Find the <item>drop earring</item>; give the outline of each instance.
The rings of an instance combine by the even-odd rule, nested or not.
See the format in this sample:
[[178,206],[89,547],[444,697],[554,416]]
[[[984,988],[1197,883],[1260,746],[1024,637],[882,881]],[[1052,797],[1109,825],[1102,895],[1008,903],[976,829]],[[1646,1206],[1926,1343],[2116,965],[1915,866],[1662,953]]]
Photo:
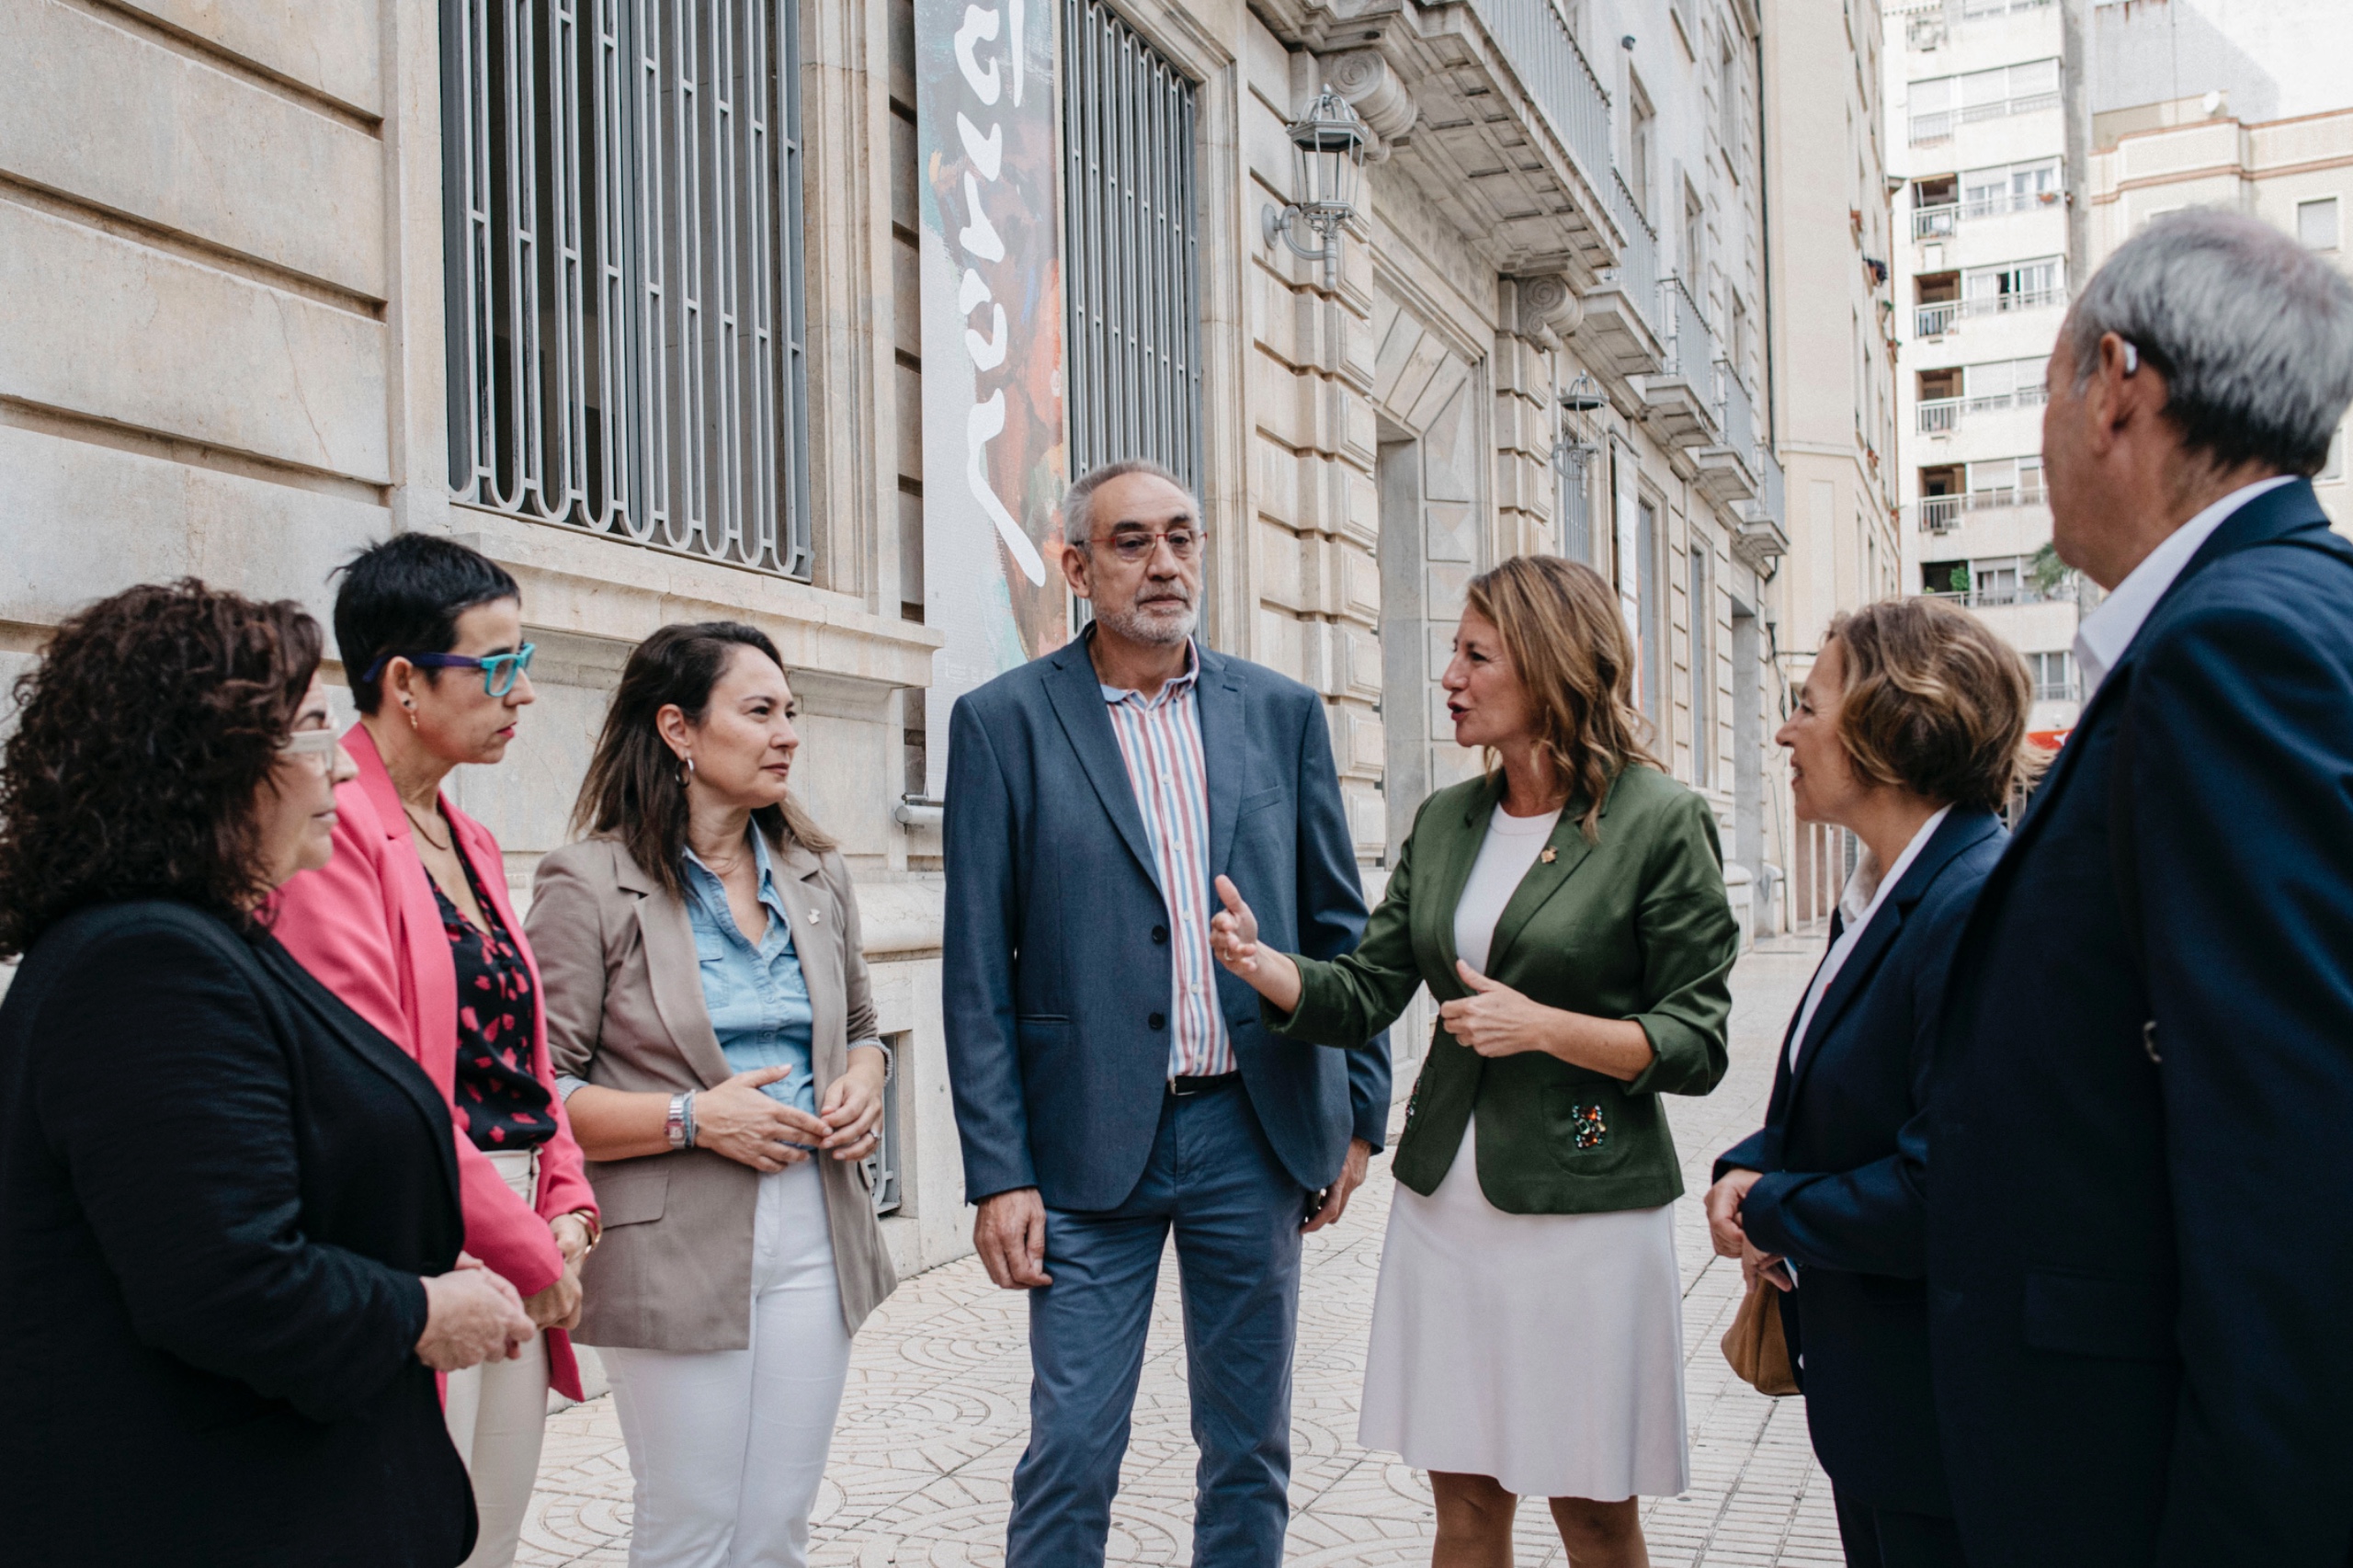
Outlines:
[[413,732],[417,732],[419,722],[413,700],[404,700],[404,706],[406,712],[406,716]]

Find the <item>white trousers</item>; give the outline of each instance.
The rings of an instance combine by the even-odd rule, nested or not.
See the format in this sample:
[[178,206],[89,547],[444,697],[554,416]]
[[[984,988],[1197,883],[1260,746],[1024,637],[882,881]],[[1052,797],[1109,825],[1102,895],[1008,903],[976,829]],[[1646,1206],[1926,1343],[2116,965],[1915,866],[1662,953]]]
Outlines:
[[756,1215],[749,1347],[743,1350],[688,1353],[608,1347],[600,1351],[613,1391],[634,1480],[631,1568],[805,1568],[811,1511],[823,1476],[847,1370],[849,1338],[844,1324],[822,1186],[813,1161],[761,1176]]
[[[490,1362],[447,1377],[444,1415],[453,1443],[471,1475],[479,1521],[478,1541],[462,1568],[510,1568],[517,1555],[520,1532],[533,1491],[541,1453],[550,1376],[545,1336],[535,1336],[516,1360]],[[529,1202],[536,1199],[537,1151],[491,1151],[489,1157],[514,1191]]]

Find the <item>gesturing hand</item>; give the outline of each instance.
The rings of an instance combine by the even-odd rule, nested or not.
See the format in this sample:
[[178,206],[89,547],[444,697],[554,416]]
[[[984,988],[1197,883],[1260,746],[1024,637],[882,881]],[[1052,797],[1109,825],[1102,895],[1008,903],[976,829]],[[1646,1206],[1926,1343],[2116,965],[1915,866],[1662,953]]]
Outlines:
[[1739,1214],[1744,1199],[1763,1173],[1752,1170],[1733,1169],[1713,1185],[1705,1196],[1704,1207],[1715,1252],[1722,1257],[1740,1258],[1746,1240]]
[[1499,1057],[1548,1049],[1547,1038],[1559,1012],[1537,1003],[1511,988],[1479,973],[1458,959],[1458,975],[1474,994],[1442,1003],[1439,1011],[1445,1028],[1457,1042],[1485,1057]]
[[697,1148],[710,1149],[763,1173],[773,1173],[808,1158],[810,1145],[821,1143],[834,1130],[812,1115],[780,1102],[762,1092],[764,1085],[790,1079],[791,1068],[780,1066],[757,1069],[736,1074],[714,1088],[697,1093],[694,1103]]
[[1287,955],[1259,946],[1257,919],[1229,878],[1221,874],[1213,884],[1225,908],[1211,919],[1210,935],[1212,954],[1222,966],[1250,985],[1280,1010],[1287,1013],[1296,1009],[1302,988],[1298,968]]

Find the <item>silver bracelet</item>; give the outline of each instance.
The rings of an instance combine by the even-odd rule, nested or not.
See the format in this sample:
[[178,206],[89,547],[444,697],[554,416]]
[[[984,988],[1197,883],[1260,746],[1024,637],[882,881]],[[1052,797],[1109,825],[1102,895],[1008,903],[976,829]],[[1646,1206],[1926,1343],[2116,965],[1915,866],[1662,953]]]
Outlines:
[[695,1113],[696,1091],[688,1091],[684,1098],[685,1145],[688,1150],[698,1146],[698,1132]]

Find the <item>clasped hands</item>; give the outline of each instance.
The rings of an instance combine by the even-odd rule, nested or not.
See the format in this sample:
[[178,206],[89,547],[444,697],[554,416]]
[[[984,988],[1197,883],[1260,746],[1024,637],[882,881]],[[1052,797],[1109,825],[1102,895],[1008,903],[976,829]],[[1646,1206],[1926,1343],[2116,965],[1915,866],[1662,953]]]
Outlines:
[[882,1112],[886,1066],[882,1053],[867,1046],[853,1051],[848,1067],[829,1087],[814,1116],[765,1094],[765,1086],[789,1080],[793,1070],[788,1066],[767,1067],[738,1074],[713,1088],[699,1092],[694,1100],[695,1143],[765,1174],[779,1171],[821,1151],[842,1162],[862,1159],[872,1153]]
[[1760,1277],[1774,1289],[1786,1291],[1796,1288],[1783,1256],[1762,1252],[1746,1237],[1740,1215],[1745,1198],[1764,1173],[1736,1168],[1713,1184],[1703,1201],[1711,1240],[1718,1256],[1740,1260],[1745,1287],[1753,1289]]

